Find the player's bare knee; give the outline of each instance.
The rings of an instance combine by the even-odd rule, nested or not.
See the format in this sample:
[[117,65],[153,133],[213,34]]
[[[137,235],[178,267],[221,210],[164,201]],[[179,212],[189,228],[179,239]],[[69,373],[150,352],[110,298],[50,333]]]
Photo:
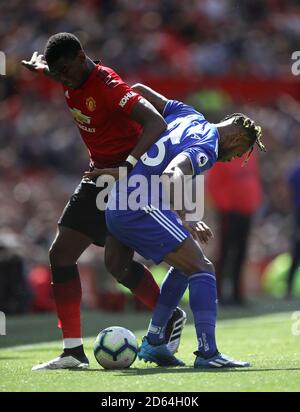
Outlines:
[[62,247],[61,243],[56,241],[54,241],[49,250],[49,257],[50,265],[53,267],[68,266],[73,265],[77,263],[77,258],[74,256],[70,256],[67,251],[65,247]]
[[105,251],[104,260],[105,265],[108,271],[109,271],[112,275],[115,269],[115,265],[114,254],[106,247]]
[[215,268],[212,262],[210,261],[206,258],[203,263],[202,266],[203,270],[202,271],[204,272],[215,273]]
[[189,276],[190,276],[198,272],[202,272],[215,273],[215,269],[213,264],[207,258],[203,258],[198,261],[191,262],[186,270],[186,274]]
[[49,258],[50,264],[52,267],[61,266],[62,264],[61,259],[62,261],[62,253],[59,252],[59,249],[54,242],[51,246],[49,250]]
[[126,265],[122,259],[118,257],[118,255],[111,253],[108,251],[106,251],[105,256],[105,265],[110,274],[118,281],[122,281],[125,275],[126,269]]
[[52,243],[48,252],[49,259],[50,263],[51,266],[55,266],[56,264],[56,248],[54,243]]

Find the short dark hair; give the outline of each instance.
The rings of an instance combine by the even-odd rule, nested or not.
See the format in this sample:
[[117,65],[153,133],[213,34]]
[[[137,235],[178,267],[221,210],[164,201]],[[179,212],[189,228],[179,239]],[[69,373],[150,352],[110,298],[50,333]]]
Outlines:
[[78,38],[71,33],[63,32],[51,36],[48,40],[45,47],[44,54],[46,60],[49,66],[51,65],[61,57],[66,57],[71,59],[75,58],[80,50],[82,50],[82,46]]

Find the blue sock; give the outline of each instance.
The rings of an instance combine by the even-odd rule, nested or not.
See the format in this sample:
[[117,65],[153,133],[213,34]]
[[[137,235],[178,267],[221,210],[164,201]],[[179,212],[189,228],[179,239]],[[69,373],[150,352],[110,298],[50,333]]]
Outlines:
[[188,285],[188,277],[178,270],[174,268],[170,268],[162,284],[159,297],[156,304],[148,330],[147,337],[150,344],[158,345],[164,343],[164,334],[167,323],[182,297]]
[[214,355],[217,351],[215,335],[215,328],[217,312],[217,295],[215,274],[203,272],[200,272],[189,276],[190,306],[193,313],[195,326],[198,340],[198,350],[201,356],[208,358]]

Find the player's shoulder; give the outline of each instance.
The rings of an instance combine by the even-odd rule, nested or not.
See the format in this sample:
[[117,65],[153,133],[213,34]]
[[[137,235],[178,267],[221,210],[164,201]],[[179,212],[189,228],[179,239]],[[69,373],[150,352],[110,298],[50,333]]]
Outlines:
[[164,106],[163,116],[166,117],[171,114],[180,114],[184,115],[193,114],[201,115],[194,107],[187,104],[181,101],[175,100],[168,100],[166,103],[165,108]]
[[106,88],[113,88],[120,84],[124,84],[124,82],[122,78],[111,68],[106,66],[104,66],[100,63],[99,62],[96,66],[96,70],[95,79],[97,79],[101,85],[105,87]]

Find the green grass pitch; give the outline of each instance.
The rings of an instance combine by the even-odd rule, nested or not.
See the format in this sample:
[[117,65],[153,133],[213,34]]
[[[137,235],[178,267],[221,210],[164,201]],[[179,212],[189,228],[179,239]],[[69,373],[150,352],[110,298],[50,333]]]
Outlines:
[[[105,371],[99,366],[94,358],[92,350],[94,337],[98,331],[92,333],[88,328],[91,338],[85,339],[86,351],[91,363],[90,371],[53,371],[31,372],[31,368],[34,364],[56,357],[61,349],[59,334],[54,327],[54,316],[20,317],[8,320],[7,337],[0,336],[0,391],[36,391],[40,392],[53,391],[138,392],[157,392],[251,391],[300,391],[300,336],[292,335],[292,312],[254,316],[253,317],[222,320],[218,321],[217,334],[220,350],[239,359],[251,361],[252,367],[248,369],[200,371],[193,369],[193,352],[196,348],[196,341],[193,324],[188,324],[185,328],[178,356],[186,362],[186,368],[161,368],[137,360],[130,369],[125,370]],[[150,314],[110,315],[94,313],[85,317],[85,323],[94,325],[101,323],[102,328],[116,323],[134,330],[140,342]],[[99,323],[99,316],[106,320]],[[44,342],[31,344],[28,342]]]

